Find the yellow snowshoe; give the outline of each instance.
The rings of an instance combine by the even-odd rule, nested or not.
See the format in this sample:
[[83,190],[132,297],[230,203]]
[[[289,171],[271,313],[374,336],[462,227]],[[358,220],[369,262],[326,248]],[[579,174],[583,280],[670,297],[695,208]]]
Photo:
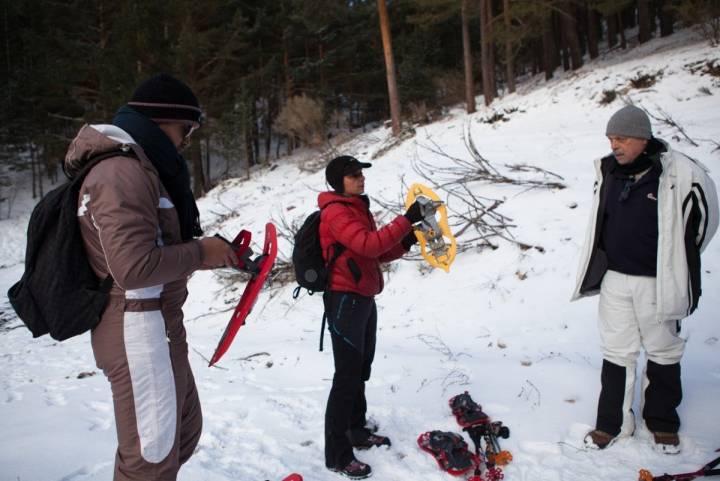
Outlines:
[[[414,226],[414,232],[420,244],[421,254],[431,266],[448,271],[455,257],[457,248],[455,238],[449,227],[446,206],[439,198],[436,193],[426,186],[415,182],[410,188],[405,199],[405,209],[409,208],[416,200],[420,203],[423,220]],[[439,214],[439,219],[435,216]]]

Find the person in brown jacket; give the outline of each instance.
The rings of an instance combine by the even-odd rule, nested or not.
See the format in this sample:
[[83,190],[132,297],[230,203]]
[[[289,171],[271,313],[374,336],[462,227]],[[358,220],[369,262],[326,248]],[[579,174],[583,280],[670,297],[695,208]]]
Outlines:
[[179,151],[194,129],[200,126],[201,110],[196,97],[188,86],[169,75],[161,74],[141,83],[126,106],[121,107],[111,125],[85,125],[71,143],[65,159],[65,168],[70,173],[79,171],[92,157],[111,152],[119,152],[95,165],[84,180],[79,194],[78,221],[91,266],[100,279],[112,275],[113,283],[109,302],[97,327],[92,331],[91,340],[96,363],[110,381],[113,399],[118,440],[113,481],[168,481],[176,479],[180,466],[190,458],[199,440],[202,426],[201,408],[189,362],[182,308],[187,295],[187,279],[195,270],[235,265],[238,260],[227,242],[215,237],[195,238],[202,235],[197,207],[192,194],[187,166]]

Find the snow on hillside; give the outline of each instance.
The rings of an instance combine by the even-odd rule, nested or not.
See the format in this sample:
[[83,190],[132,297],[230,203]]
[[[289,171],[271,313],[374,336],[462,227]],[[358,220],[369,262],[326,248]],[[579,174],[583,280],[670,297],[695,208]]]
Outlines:
[[[666,111],[700,145],[692,146],[676,129],[654,120],[655,134],[708,166],[716,183],[720,183],[720,113],[720,79],[690,69],[709,60],[720,61],[720,52],[683,33],[595,63],[550,82],[533,79],[516,92],[469,116],[458,108],[441,121],[416,128],[416,135],[376,159],[366,175],[366,189],[373,198],[399,204],[402,184],[421,180],[410,166],[417,159],[447,167],[449,160],[431,151],[438,149],[453,157],[469,158],[462,136],[468,126],[480,153],[502,172],[513,176],[507,165],[531,164],[561,176],[566,190],[470,183],[474,195],[506,200],[498,210],[517,226],[510,231],[518,241],[544,248],[523,250],[514,243],[496,239],[499,249],[471,249],[459,254],[449,274],[420,268],[420,262],[401,261],[391,270],[385,291],[378,297],[379,325],[377,353],[367,390],[369,413],[394,446],[356,454],[374,468],[374,480],[451,480],[415,442],[421,432],[436,429],[460,432],[446,400],[467,389],[489,414],[510,427],[511,437],[501,443],[515,458],[505,470],[506,480],[634,480],[640,467],[656,473],[693,471],[715,456],[720,444],[720,347],[717,315],[720,305],[720,240],[715,238],[703,255],[704,293],[698,311],[682,325],[687,347],[683,363],[684,399],[680,409],[683,454],[665,457],[652,451],[649,433],[640,426],[635,436],[599,453],[580,450],[582,436],[594,424],[601,363],[596,326],[597,297],[569,303],[590,206],[593,177],[592,159],[609,152],[603,129],[610,115],[623,105],[620,98],[605,107],[599,104],[605,90],[613,90],[656,115]],[[226,288],[215,274],[200,271],[193,276],[185,309],[191,360],[204,410],[204,429],[197,453],[180,473],[180,481],[278,480],[293,470],[309,480],[326,481],[342,479],[325,469],[323,455],[324,410],[333,371],[328,337],[324,353],[317,350],[321,313],[321,296],[291,298],[292,286],[266,290],[218,368],[206,367],[243,285]],[[22,273],[24,216],[0,222],[0,361],[0,481],[86,481],[111,479],[116,444],[110,386],[95,366],[88,334],[59,344],[48,337],[33,339],[11,314],[4,292]],[[260,240],[266,220],[296,222],[315,209],[317,193],[325,188],[323,172],[307,173],[296,159],[281,159],[274,170],[257,171],[250,181],[228,180],[199,202],[207,232],[229,236],[246,227]],[[361,136],[339,150],[367,161],[387,143],[389,132],[380,128]],[[641,73],[660,73],[657,83],[646,89],[624,89]],[[495,112],[507,114],[508,122],[482,123]],[[395,213],[385,213],[377,203],[372,208],[387,222]],[[291,244],[281,241],[281,255],[288,257]]]

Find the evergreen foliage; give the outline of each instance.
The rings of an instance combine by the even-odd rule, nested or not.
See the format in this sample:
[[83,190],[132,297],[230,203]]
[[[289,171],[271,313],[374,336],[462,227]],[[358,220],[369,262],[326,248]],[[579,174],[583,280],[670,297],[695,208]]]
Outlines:
[[[56,182],[58,167],[69,141],[85,122],[109,122],[140,81],[163,70],[179,77],[197,91],[208,120],[194,138],[196,146],[188,151],[198,194],[206,190],[224,172],[210,172],[210,158],[221,154],[227,161],[224,174],[236,165],[248,167],[271,159],[330,130],[322,126],[309,136],[275,123],[293,99],[310,99],[323,107],[325,123],[330,117],[347,119],[347,129],[389,118],[388,88],[376,1],[300,0],[204,0],[128,0],[120,3],[106,0],[3,0],[0,4],[0,163],[34,170],[38,196],[43,194],[43,178]],[[576,69],[589,59],[672,32],[676,20],[684,25],[699,24],[710,40],[718,43],[720,10],[717,0],[465,0],[466,19],[469,25],[472,72],[466,72],[463,87],[464,58],[460,0],[387,0],[399,100],[407,121],[422,112],[437,112],[466,98],[465,92],[482,92],[485,78],[486,103],[514,88],[515,80],[543,72],[550,79],[556,68]],[[486,16],[485,39],[481,38],[480,11]],[[481,44],[488,45],[481,56]]]

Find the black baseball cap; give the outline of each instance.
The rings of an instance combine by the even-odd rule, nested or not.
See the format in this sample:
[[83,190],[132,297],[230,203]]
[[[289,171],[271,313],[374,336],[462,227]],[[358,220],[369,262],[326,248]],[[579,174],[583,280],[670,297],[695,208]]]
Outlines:
[[362,162],[351,156],[344,155],[332,159],[327,166],[325,172],[327,181],[336,192],[341,193],[344,191],[343,177],[365,168],[369,168],[373,165],[366,162]]

